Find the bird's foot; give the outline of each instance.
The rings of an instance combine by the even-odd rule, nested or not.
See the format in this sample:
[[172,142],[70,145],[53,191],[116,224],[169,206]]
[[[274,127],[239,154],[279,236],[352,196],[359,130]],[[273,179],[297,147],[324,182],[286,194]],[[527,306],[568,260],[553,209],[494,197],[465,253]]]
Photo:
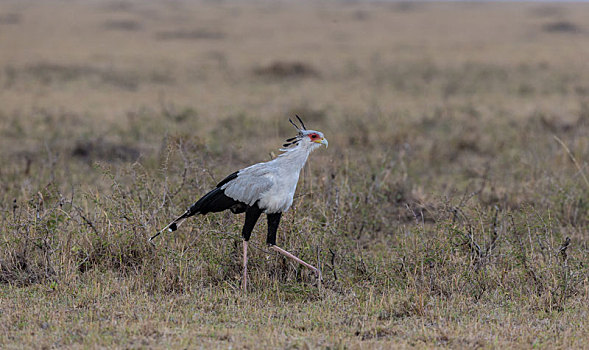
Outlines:
[[318,269],[317,268],[315,272],[316,274],[317,282],[317,286],[320,290],[323,284],[322,274],[320,270]]
[[271,249],[293,260],[306,267],[314,272],[318,280],[319,286],[322,282],[322,275],[320,270],[314,266],[306,262],[285,250],[275,245],[270,245],[270,249]]

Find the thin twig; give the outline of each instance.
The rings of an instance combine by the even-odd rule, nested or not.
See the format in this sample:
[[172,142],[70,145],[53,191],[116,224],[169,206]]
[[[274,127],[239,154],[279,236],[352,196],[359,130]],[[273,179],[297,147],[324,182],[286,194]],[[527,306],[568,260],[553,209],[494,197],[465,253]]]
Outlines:
[[558,136],[554,135],[553,134],[554,139],[563,147],[581,175],[584,180],[587,187],[589,190],[589,181],[585,175],[583,170],[572,153],[569,148]]
[[566,263],[568,257],[567,256],[567,252],[566,252],[569,246],[571,241],[570,237],[566,237],[565,241],[564,241],[559,249],[559,251],[562,257],[563,261],[564,262]]
[[98,237],[100,235],[97,229],[93,223],[83,214],[81,209],[78,207],[72,204],[72,207],[74,207],[78,213],[79,216],[85,221],[87,225],[91,227],[91,228]]
[[498,229],[497,225],[499,209],[496,205],[495,208],[495,213],[493,221],[493,230],[492,234],[491,241],[488,246],[485,254],[486,256],[490,255],[491,251],[495,248],[498,236]]
[[336,255],[334,251],[330,248],[329,247],[329,251],[331,254],[331,263],[335,282],[336,281],[338,280],[335,266],[335,259]]

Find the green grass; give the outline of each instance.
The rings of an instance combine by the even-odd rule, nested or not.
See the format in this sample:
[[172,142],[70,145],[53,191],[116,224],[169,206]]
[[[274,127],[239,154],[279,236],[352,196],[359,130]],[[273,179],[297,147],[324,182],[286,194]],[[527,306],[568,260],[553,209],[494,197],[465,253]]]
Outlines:
[[[588,9],[585,5],[503,4],[347,4],[266,6],[248,3],[109,4],[32,4],[26,8],[10,2],[0,5],[0,25],[0,35],[10,35],[9,54],[0,59],[0,244],[0,347],[5,348],[340,348],[583,348],[588,334],[589,276],[588,265],[589,177],[589,80],[582,48],[589,44],[583,25]],[[313,153],[303,173],[292,209],[283,216],[277,244],[321,268],[325,283],[319,288],[310,272],[266,250],[264,219],[251,237],[249,293],[241,292],[241,216],[223,213],[191,219],[179,231],[162,235],[152,246],[146,240],[224,177],[239,168],[275,157],[283,140],[294,135],[287,118],[299,113],[309,127],[324,132],[331,146]],[[560,21],[574,26],[551,26]]]

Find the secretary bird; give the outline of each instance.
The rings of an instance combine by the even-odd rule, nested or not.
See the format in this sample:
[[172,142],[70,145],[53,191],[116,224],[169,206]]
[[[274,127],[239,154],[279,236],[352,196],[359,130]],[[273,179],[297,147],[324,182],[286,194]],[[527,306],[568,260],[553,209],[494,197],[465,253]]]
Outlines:
[[289,118],[290,123],[298,130],[297,136],[287,139],[281,150],[283,153],[274,159],[267,162],[258,163],[230,174],[213,189],[202,197],[181,215],[152,237],[151,241],[167,229],[171,232],[175,231],[188,218],[197,214],[205,215],[211,212],[220,212],[228,209],[235,214],[245,213],[245,222],[242,230],[243,244],[243,276],[242,285],[243,291],[247,290],[247,258],[248,243],[253,229],[261,214],[266,213],[268,226],[267,241],[269,248],[295,261],[312,270],[321,282],[321,274],[319,269],[281,248],[276,245],[276,234],[281,219],[281,215],[291,207],[300,173],[310,153],[322,145],[328,146],[328,141],[320,131],[307,130],[303,122],[297,115],[300,127]]

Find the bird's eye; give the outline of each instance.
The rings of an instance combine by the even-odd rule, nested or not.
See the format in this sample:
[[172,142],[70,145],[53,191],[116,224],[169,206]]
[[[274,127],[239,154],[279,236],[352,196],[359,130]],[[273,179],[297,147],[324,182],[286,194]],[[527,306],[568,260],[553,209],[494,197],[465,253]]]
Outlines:
[[318,135],[316,134],[312,134],[311,137],[312,138],[314,139],[318,137]]

